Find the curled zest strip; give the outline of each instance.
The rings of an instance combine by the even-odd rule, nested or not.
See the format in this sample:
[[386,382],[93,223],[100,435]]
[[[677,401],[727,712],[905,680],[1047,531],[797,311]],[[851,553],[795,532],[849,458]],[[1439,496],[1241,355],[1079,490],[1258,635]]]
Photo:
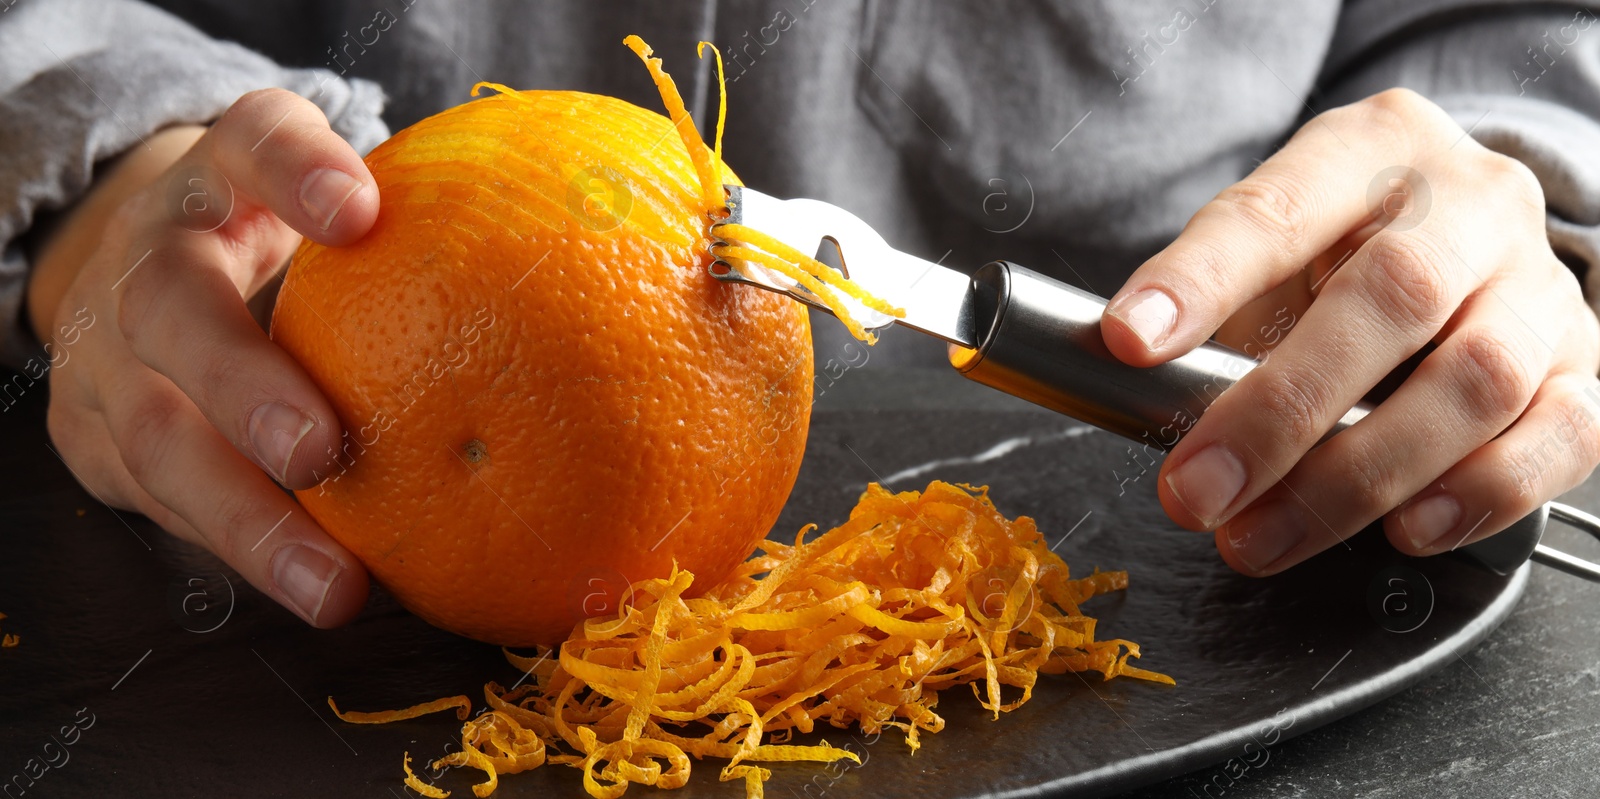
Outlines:
[[[844,323],[852,335],[869,343],[876,342],[876,337],[866,331],[834,293],[821,288],[819,283],[831,286],[874,310],[898,318],[905,312],[869,294],[835,270],[810,255],[794,249],[759,231],[740,225],[718,224],[716,220],[726,215],[726,194],[723,188],[722,140],[726,121],[727,98],[725,73],[720,53],[710,42],[700,42],[696,52],[702,57],[708,45],[716,58],[720,91],[713,150],[708,150],[690,117],[671,77],[664,72],[659,58],[652,57],[652,49],[638,37],[630,35],[623,42],[645,62],[661,95],[670,117],[694,165],[700,184],[701,197],[708,214],[708,223],[714,226],[717,243],[713,244],[712,254],[721,260],[748,258],[797,280],[821,300]],[[746,247],[726,247],[725,243],[751,245],[765,251],[765,257],[751,258],[753,251]]]
[[433,799],[446,799],[450,794],[449,792],[423,782],[411,769],[411,757],[408,751],[404,756],[403,763],[404,777],[404,784],[416,791],[419,795]]
[[688,112],[672,78],[663,70],[660,58],[652,57],[653,49],[635,34],[624,38],[624,44],[636,54],[646,65],[669,113],[670,118],[688,152],[701,185],[702,199],[708,212],[725,206],[725,196],[720,178],[720,162],[713,164],[713,155],[706,147]]
[[719,86],[719,104],[714,146],[714,163],[722,166],[722,141],[725,127],[727,108],[726,80],[723,62],[720,52],[712,42],[702,41],[697,44],[697,57],[703,58],[706,47],[710,47],[715,57]]

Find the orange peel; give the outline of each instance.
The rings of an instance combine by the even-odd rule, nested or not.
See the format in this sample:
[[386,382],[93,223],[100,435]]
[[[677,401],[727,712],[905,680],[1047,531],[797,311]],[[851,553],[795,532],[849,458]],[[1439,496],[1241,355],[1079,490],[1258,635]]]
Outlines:
[[405,776],[403,781],[405,785],[428,799],[445,799],[450,796],[450,792],[438,788],[422,781],[413,771],[411,767],[411,756],[408,751],[403,757],[403,768]]
[[[869,484],[846,523],[807,542],[804,528],[793,545],[770,541],[730,579],[689,600],[694,575],[682,570],[631,585],[631,599],[612,615],[588,619],[555,651],[534,659],[506,651],[507,660],[532,678],[512,691],[490,682],[485,688],[486,710],[462,726],[461,750],[430,765],[475,768],[487,776],[473,788],[480,798],[492,791],[501,775],[555,763],[580,769],[585,792],[597,799],[616,799],[636,784],[668,789],[686,784],[695,758],[725,759],[719,779],[744,782],[747,797],[760,797],[772,772],[758,763],[860,761],[855,753],[823,743],[787,744],[793,735],[813,732],[819,722],[869,733],[898,728],[914,752],[922,734],[942,731],[945,721],[935,710],[940,690],[966,684],[995,718],[1030,701],[1040,673],[1084,671],[1174,685],[1168,676],[1128,665],[1141,651],[1132,641],[1096,639],[1095,622],[1079,605],[1094,596],[1127,587],[1125,572],[1097,572],[1075,579],[1028,517],[1006,518],[981,488],[933,481],[925,490],[896,493]],[[465,697],[453,697],[384,714],[339,713],[342,719],[365,722],[399,720],[455,707],[465,719]]]
[[409,719],[454,708],[458,719],[465,722],[470,714],[472,705],[471,700],[463,694],[423,703],[398,710],[377,712],[341,711],[331,696],[326,699],[336,717],[348,723],[369,724],[382,724]]

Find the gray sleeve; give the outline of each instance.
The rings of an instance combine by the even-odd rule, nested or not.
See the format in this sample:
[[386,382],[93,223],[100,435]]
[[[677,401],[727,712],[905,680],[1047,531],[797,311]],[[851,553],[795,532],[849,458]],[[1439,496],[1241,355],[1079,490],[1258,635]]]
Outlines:
[[239,96],[254,89],[280,86],[310,99],[323,110],[335,130],[363,154],[389,135],[379,115],[385,98],[376,83],[345,79],[322,69],[288,69],[236,44],[213,40],[176,17],[135,0],[0,0],[0,363],[19,368],[39,354],[37,342],[19,321],[29,264],[20,241],[40,213],[69,207],[90,185],[98,162],[140,145],[146,136],[175,124],[211,122]]
[[1600,12],[1577,7],[1513,4],[1490,6],[1434,0],[1371,0],[1348,3],[1330,52],[1323,107],[1345,104],[1394,86],[1412,88],[1446,109],[1469,134],[1486,147],[1521,160],[1537,175],[1546,197],[1548,236],[1553,248],[1579,275],[1591,307],[1600,308]]

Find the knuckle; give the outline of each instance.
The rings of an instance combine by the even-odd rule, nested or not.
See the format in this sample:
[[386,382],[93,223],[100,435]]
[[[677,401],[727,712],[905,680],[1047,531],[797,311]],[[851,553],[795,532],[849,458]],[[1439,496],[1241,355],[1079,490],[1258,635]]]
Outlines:
[[1486,175],[1498,195],[1517,206],[1529,212],[1542,223],[1545,211],[1545,200],[1542,187],[1535,173],[1522,161],[1494,151],[1484,149],[1479,166],[1480,173]]
[[227,394],[227,388],[248,385],[255,381],[263,366],[259,355],[252,356],[252,350],[230,333],[220,332],[198,335],[189,341],[182,371],[188,379],[179,387],[194,400]]
[[1298,190],[1293,183],[1252,177],[1233,185],[1218,195],[1219,207],[1228,214],[1275,241],[1286,254],[1299,250],[1298,245],[1306,239],[1310,214],[1302,191]]
[[248,364],[237,358],[220,357],[207,353],[197,359],[194,368],[192,385],[181,386],[192,401],[225,436],[235,442],[248,442],[247,423],[248,416],[236,407],[224,407],[224,402],[233,396],[223,387],[238,386]]
[[1548,465],[1548,455],[1544,446],[1536,443],[1533,447],[1509,447],[1500,458],[1498,476],[1499,486],[1490,493],[1499,495],[1495,505],[1505,507],[1514,501],[1531,506],[1541,494]]
[[1322,436],[1323,431],[1318,422],[1328,404],[1328,392],[1321,382],[1303,374],[1284,373],[1271,375],[1254,387],[1252,400],[1258,414],[1269,421],[1265,427],[1279,431],[1280,439],[1303,448],[1308,447]]
[[1335,458],[1330,470],[1333,478],[1333,484],[1345,487],[1349,501],[1339,513],[1358,515],[1363,521],[1375,518],[1392,509],[1405,498],[1400,484],[1401,470],[1393,468],[1395,463],[1403,462],[1388,442],[1381,440],[1365,440],[1355,451],[1347,453],[1345,457]]
[[171,449],[175,446],[182,421],[183,409],[181,400],[162,391],[131,402],[120,435],[116,435],[119,452],[130,475],[141,485],[149,485],[151,480],[165,466]]
[[248,548],[249,530],[261,525],[261,520],[271,514],[270,510],[260,498],[246,493],[224,492],[219,495],[214,514],[208,524],[208,528],[200,531],[220,556],[230,553],[242,553]]
[[1438,110],[1436,106],[1416,91],[1403,87],[1394,87],[1369,96],[1357,104],[1362,111],[1389,127],[1409,131],[1416,129],[1418,119]]
[[214,348],[209,348],[198,353],[195,359],[195,389],[191,397],[198,401],[210,398],[212,388],[237,383],[245,365],[238,358],[228,356]]
[[254,90],[241,95],[224,113],[219,122],[226,121],[237,122],[242,119],[250,119],[270,114],[275,111],[280,113],[301,98],[286,89],[273,87]]
[[1562,395],[1553,402],[1552,412],[1555,416],[1556,436],[1582,474],[1587,475],[1600,461],[1600,430],[1597,426],[1596,410],[1593,399],[1581,393],[1573,392]]
[[297,127],[297,123],[319,122],[326,127],[326,118],[318,106],[297,94],[283,88],[267,88],[252,91],[240,96],[223,114],[215,124],[216,128],[226,131],[237,129],[236,133],[241,136],[253,133],[257,138],[269,129],[282,123],[285,128]]
[[1380,138],[1407,145],[1414,149],[1423,149],[1452,144],[1464,132],[1448,113],[1430,100],[1411,89],[1396,87],[1372,95],[1348,105],[1325,112],[1324,116],[1347,127],[1358,128],[1376,134]]
[[1371,268],[1367,282],[1370,295],[1381,313],[1396,327],[1438,329],[1449,315],[1450,283],[1441,257],[1418,236],[1390,232],[1378,235],[1368,242],[1365,255]]
[[1567,304],[1568,314],[1573,320],[1581,320],[1593,323],[1597,320],[1596,313],[1588,304],[1584,296],[1583,284],[1578,275],[1578,269],[1569,266],[1552,251],[1543,255],[1544,267],[1542,271],[1551,277],[1550,293],[1559,297]]
[[1474,418],[1493,420],[1497,423],[1511,419],[1521,413],[1538,388],[1532,368],[1533,360],[1526,347],[1501,334],[1482,328],[1471,328],[1456,333],[1456,351],[1458,388],[1462,393],[1465,405]]
[[[116,314],[119,331],[124,339],[138,351],[145,337],[162,315],[165,302],[170,293],[164,290],[163,270],[156,268],[157,264],[146,264],[135,267],[123,277],[116,301]],[[150,253],[149,258],[154,259],[159,256]]]
[[1403,87],[1393,87],[1370,96],[1367,101],[1377,107],[1399,113],[1415,114],[1418,110],[1431,105],[1427,99],[1417,92],[1411,89]]
[[1185,305],[1204,308],[1223,308],[1228,306],[1228,299],[1224,293],[1229,286],[1236,285],[1232,260],[1214,244],[1201,240],[1184,240],[1183,246],[1173,246],[1162,254],[1160,264],[1161,282],[1186,300]]

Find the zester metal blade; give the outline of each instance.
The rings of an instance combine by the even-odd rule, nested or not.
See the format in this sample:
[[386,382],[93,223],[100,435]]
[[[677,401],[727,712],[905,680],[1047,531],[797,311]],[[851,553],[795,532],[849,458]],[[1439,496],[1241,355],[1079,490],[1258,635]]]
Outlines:
[[[974,303],[970,277],[953,269],[893,249],[874,229],[854,215],[829,203],[808,199],[780,200],[745,187],[727,185],[730,215],[723,222],[753,227],[808,255],[815,253],[823,241],[830,241],[838,248],[846,276],[867,292],[907,311],[899,320],[845,298],[848,311],[869,330],[897,323],[966,347],[976,346]],[[817,308],[828,310],[815,295],[789,277],[746,260],[734,263],[719,260],[711,272],[720,280],[743,283],[782,293]]]

